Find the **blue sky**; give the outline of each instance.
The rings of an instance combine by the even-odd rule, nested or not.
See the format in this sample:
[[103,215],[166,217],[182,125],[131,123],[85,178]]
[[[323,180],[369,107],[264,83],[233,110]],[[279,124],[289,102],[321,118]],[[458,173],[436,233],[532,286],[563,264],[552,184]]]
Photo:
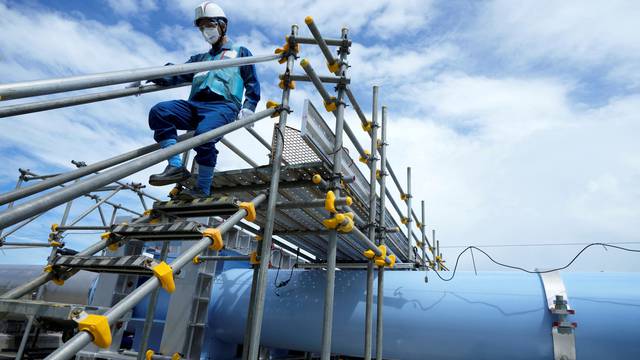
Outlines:
[[[303,18],[312,14],[325,36],[337,37],[342,26],[348,26],[354,43],[350,59],[353,88],[363,109],[370,114],[372,85],[380,85],[381,102],[389,107],[390,159],[403,182],[406,166],[413,167],[415,199],[427,201],[429,227],[436,228],[443,245],[469,245],[607,242],[640,242],[636,225],[640,222],[640,168],[638,135],[640,106],[640,42],[636,41],[640,4],[632,1],[382,1],[219,1],[228,14],[231,39],[247,46],[254,54],[268,54],[281,45],[293,22],[301,25],[301,34],[309,36]],[[197,30],[192,27],[193,9],[199,1],[127,0],[83,1],[0,1],[0,77],[3,83],[177,63],[208,47]],[[186,97],[186,88],[6,119],[0,137],[0,191],[14,187],[18,166],[45,173],[69,169],[71,159],[93,162],[152,142],[146,119],[149,108],[159,101]],[[500,260],[532,268],[564,264],[580,249],[576,246],[488,248]],[[637,255],[592,248],[573,268],[584,271],[640,270]],[[276,77],[283,67],[275,63],[258,65],[264,100],[279,98]],[[48,227],[62,212],[58,209],[15,235],[35,241],[45,239]],[[305,97],[317,103],[320,99],[309,86],[301,85],[292,94],[294,112],[291,123],[296,127]],[[41,263],[43,252],[8,250],[0,254],[0,263],[18,262]],[[267,155],[245,132],[227,136],[264,164]],[[243,162],[222,148],[219,169],[244,168]],[[302,55],[324,72],[319,50],[303,45]],[[257,130],[270,139],[272,122],[258,123]],[[143,183],[160,166],[129,178]],[[71,246],[82,247],[92,238],[69,238]],[[475,258],[480,268],[495,269],[487,260]],[[359,125],[351,109],[346,118],[354,128]],[[124,196],[117,201],[137,207],[132,198]],[[450,261],[459,249],[444,249]],[[166,189],[149,189],[160,196]],[[467,258],[462,268],[470,269]]]

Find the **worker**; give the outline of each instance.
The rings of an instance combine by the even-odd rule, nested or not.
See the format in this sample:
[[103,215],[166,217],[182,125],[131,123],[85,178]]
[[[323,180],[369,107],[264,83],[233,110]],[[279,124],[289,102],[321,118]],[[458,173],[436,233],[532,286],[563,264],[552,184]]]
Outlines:
[[[177,130],[195,130],[195,136],[253,114],[260,99],[260,87],[254,64],[201,72],[150,80],[156,85],[168,86],[186,82],[192,82],[190,94],[188,100],[174,100],[157,103],[149,112],[149,126],[154,132],[154,138],[164,149],[177,143]],[[228,28],[228,20],[221,7],[214,3],[206,1],[196,7],[194,24],[200,31],[207,42],[211,45],[211,49],[207,52],[191,56],[187,63],[253,56],[247,48],[232,43],[226,35]],[[209,196],[218,152],[215,146],[221,136],[195,148],[196,153],[195,161],[198,165],[197,187],[183,190],[180,194],[180,199],[187,200]],[[148,182],[152,185],[162,186],[187,180],[191,175],[184,165],[180,155],[175,155],[168,159],[169,163],[162,173],[151,175]]]

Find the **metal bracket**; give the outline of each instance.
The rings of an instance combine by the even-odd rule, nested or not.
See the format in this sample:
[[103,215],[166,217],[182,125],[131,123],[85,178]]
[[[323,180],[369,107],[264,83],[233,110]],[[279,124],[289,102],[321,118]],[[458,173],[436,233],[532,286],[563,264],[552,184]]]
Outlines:
[[555,271],[554,272],[540,273],[539,274],[545,293],[548,308],[554,318],[552,326],[552,333],[554,356],[554,360],[576,360],[575,333],[574,329],[578,325],[565,319],[570,315],[572,315],[576,312],[570,308],[566,289],[559,272]]

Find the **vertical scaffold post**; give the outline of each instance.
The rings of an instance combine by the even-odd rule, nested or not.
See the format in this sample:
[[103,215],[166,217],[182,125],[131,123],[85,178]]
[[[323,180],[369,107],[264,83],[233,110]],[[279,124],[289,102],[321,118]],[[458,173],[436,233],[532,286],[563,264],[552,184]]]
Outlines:
[[425,247],[427,242],[425,230],[426,227],[425,222],[425,216],[426,218],[425,209],[425,202],[423,199],[421,202],[421,221],[420,225],[421,237],[421,244],[422,260],[422,264],[423,268],[427,268],[426,258]]
[[407,214],[406,218],[408,246],[407,251],[407,257],[410,261],[412,258],[412,240],[413,236],[412,221],[413,221],[412,216],[412,204],[411,181],[411,167],[407,167],[407,195],[406,193]]
[[432,268],[435,269],[436,269],[436,258],[437,254],[436,250],[436,242],[435,229],[432,229],[432,243],[430,248],[432,255],[433,264]]
[[[329,238],[327,250],[327,261],[326,284],[324,304],[323,328],[322,337],[321,360],[330,360],[334,301],[334,296],[337,242],[337,231],[334,229],[329,232]],[[333,164],[332,177],[330,185],[336,196],[340,196],[341,177],[342,167],[342,154],[344,123],[345,96],[346,86],[344,82],[337,85],[335,139],[333,151]],[[339,48],[340,62],[340,69],[339,76],[346,80],[346,71],[348,67],[346,61],[349,50],[348,44]],[[348,29],[343,27],[341,37],[343,40],[347,40],[348,34]]]
[[[374,86],[373,91],[371,133],[370,157],[368,160],[370,171],[369,208],[368,231],[368,236],[371,242],[376,243],[376,215],[377,201],[376,190],[377,176],[376,172],[377,166],[377,139],[378,117],[378,86]],[[364,360],[371,360],[372,350],[373,300],[374,264],[373,259],[367,263],[367,275],[366,294],[365,329]]]
[[[382,107],[381,128],[381,142],[380,155],[381,159],[380,166],[380,200],[379,229],[378,236],[380,245],[384,245],[387,232],[385,224],[386,209],[385,206],[386,174],[386,133],[387,109],[385,105]],[[378,272],[377,318],[376,329],[376,360],[383,360],[383,312],[384,284],[384,267],[379,267]]]
[[[268,270],[270,260],[272,239],[276,209],[276,203],[278,199],[278,193],[280,173],[284,143],[284,137],[289,106],[290,88],[289,84],[285,83],[283,87],[281,107],[279,117],[278,130],[273,138],[275,142],[272,147],[274,148],[272,167],[272,175],[269,190],[266,219],[264,228],[263,237],[260,243],[260,260],[255,285],[255,303],[248,305],[253,307],[252,318],[247,320],[250,327],[249,338],[244,341],[249,341],[249,345],[247,349],[247,356],[242,358],[254,360],[258,360],[262,322],[264,312],[264,308]],[[295,52],[291,51],[287,56],[285,75],[285,80],[293,71],[293,67],[296,57]],[[298,32],[298,26],[292,24],[289,47],[292,50],[296,48],[296,44],[294,42]]]

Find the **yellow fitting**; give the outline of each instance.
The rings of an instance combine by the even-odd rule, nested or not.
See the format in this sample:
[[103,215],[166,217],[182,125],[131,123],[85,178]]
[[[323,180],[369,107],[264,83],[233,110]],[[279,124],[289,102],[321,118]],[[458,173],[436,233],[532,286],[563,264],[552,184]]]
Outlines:
[[407,194],[402,193],[400,196],[401,200],[404,201],[408,200],[408,198],[409,198]]
[[182,359],[182,358],[181,354],[176,352],[177,353],[175,353],[171,356],[171,360],[178,360]]
[[[276,108],[277,108],[281,105],[275,101],[269,100],[266,104],[267,109]],[[280,111],[276,111],[270,116],[273,118],[274,118],[280,115]]]
[[120,246],[118,242],[114,242],[116,243],[109,244],[107,247],[108,250],[112,251],[116,251],[118,250]]
[[153,350],[150,349],[145,352],[145,360],[152,360],[152,358],[155,353]]
[[382,141],[380,140],[382,139],[377,139],[376,143],[376,147],[379,149],[381,149],[383,145]]
[[314,21],[312,17],[311,16],[307,16],[306,18],[305,16],[305,23],[308,25],[312,24]]
[[220,230],[216,228],[207,228],[202,232],[202,236],[210,238],[212,241],[211,246],[210,244],[209,249],[217,251],[221,251],[224,246],[224,244]]
[[406,225],[407,223],[408,225],[409,220],[408,218],[404,217],[401,219],[401,223]]
[[380,180],[381,178],[381,173],[380,169],[377,169],[376,172],[376,179]]
[[339,225],[336,229],[338,232],[345,233],[351,232],[353,230],[354,226],[353,214],[352,213],[348,213],[346,214],[351,214],[351,216],[345,216],[345,221],[346,219],[348,223]]
[[362,123],[361,125],[363,130],[368,133],[371,132],[372,128],[372,124],[373,125],[371,121],[367,121],[366,123]]
[[335,207],[335,203],[336,197],[334,192],[332,191],[328,191],[326,195],[325,202],[325,209],[331,213],[336,213],[337,211]]
[[317,174],[314,174],[312,178],[312,182],[315,184],[319,184],[321,183],[323,179],[322,179],[321,175]]
[[387,265],[385,259],[383,258],[381,259],[377,257],[375,259],[375,264],[379,267],[383,267]]
[[329,102],[325,101],[324,104],[325,108],[327,112],[332,112],[336,110],[337,108],[336,102],[336,98],[335,97],[331,97]]
[[396,260],[397,260],[395,255],[391,255],[389,256],[390,262],[390,264],[388,266],[391,268],[393,268],[396,262]]
[[255,205],[251,202],[242,202],[239,204],[239,208],[244,209],[247,213],[247,215],[243,218],[246,220],[250,222],[254,222],[256,219],[256,214]]
[[169,293],[175,292],[175,284],[173,274],[173,270],[166,262],[162,261],[162,262],[152,267],[153,272],[160,282],[163,289],[164,289]]
[[[295,89],[296,86],[295,81],[291,80],[288,83],[288,88],[292,90]],[[279,83],[279,88],[284,90],[286,88],[284,80],[281,80]]]
[[181,190],[177,185],[176,187],[172,188],[169,193],[169,196],[173,198],[179,194]]
[[249,260],[250,264],[255,265],[260,264],[260,259],[258,259],[257,252],[255,251],[251,253],[250,254],[250,258]]
[[373,259],[375,256],[375,252],[373,250],[369,249],[363,252],[364,256],[369,259]]
[[305,58],[306,59],[301,60],[300,64],[302,67],[306,67],[310,64],[309,60]]
[[336,60],[333,61],[335,62],[329,63],[327,61],[327,67],[331,73],[338,73],[340,70],[340,65],[341,65],[340,61]]
[[51,225],[51,231],[53,232],[57,232],[58,230],[59,225],[56,223],[55,223]]
[[149,223],[151,224],[155,224],[160,223],[160,218],[154,218],[150,220]]
[[345,215],[340,213],[336,213],[333,218],[323,220],[323,224],[326,228],[331,229],[335,229],[344,222],[345,218]]
[[416,222],[416,225],[418,229],[421,229],[422,227],[422,223],[420,222]]
[[261,241],[263,240],[263,236],[259,235],[257,235],[254,237],[255,241]]
[[51,247],[60,247],[62,244],[60,242],[56,241],[50,241],[49,244]]
[[111,232],[105,232],[100,235],[101,239],[107,241],[105,240],[109,240],[111,236]]
[[440,256],[436,256],[435,260],[437,260],[435,261],[439,263],[443,260],[442,259]]
[[153,209],[147,209],[149,210],[145,210],[143,213],[144,216],[151,216],[153,213]]
[[347,196],[345,202],[347,206],[351,206],[353,202],[352,198],[349,196]]
[[420,241],[416,241],[416,245],[420,248],[422,248],[423,243]]
[[52,265],[48,264],[50,265],[46,265],[43,269],[43,272],[49,273],[52,272]]
[[201,263],[202,262],[199,256],[195,256],[192,260],[193,264],[196,264],[197,265]]
[[364,156],[360,156],[359,159],[360,162],[367,164],[369,161],[371,154],[369,150],[364,150]]
[[112,339],[111,330],[106,316],[100,315],[90,314],[78,320],[77,321],[79,330],[88,332],[92,337],[92,342],[100,348],[107,348],[111,345]]
[[52,280],[52,282],[59,286],[63,286],[65,281],[65,280],[58,278],[54,277]]

